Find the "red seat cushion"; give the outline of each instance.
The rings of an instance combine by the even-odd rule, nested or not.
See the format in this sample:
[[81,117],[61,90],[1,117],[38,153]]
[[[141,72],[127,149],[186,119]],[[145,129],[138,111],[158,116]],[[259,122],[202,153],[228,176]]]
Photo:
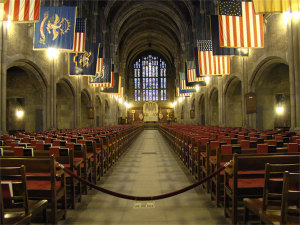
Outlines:
[[298,152],[298,144],[296,143],[288,143],[288,152]]
[[[47,181],[41,180],[42,181],[36,180],[27,180],[27,185],[26,185],[28,190],[51,190],[51,181]],[[62,182],[58,181],[56,183],[56,190],[59,190],[61,187],[61,183]]]
[[[238,182],[237,187],[240,188],[263,188],[264,186],[264,178],[257,178],[253,179],[238,179]],[[229,180],[229,185],[232,190],[233,187],[233,183],[231,177]]]

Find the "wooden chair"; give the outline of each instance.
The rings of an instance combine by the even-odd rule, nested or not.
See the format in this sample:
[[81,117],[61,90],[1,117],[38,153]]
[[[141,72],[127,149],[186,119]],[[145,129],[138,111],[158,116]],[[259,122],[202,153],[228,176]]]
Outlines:
[[291,163],[293,164],[300,163],[300,155],[296,153],[292,154],[275,154],[267,153],[265,154],[250,154],[242,155],[234,154],[233,159],[233,163],[232,168],[226,168],[224,178],[224,213],[225,217],[230,216],[232,220],[232,224],[237,224],[239,215],[238,202],[245,198],[258,198],[263,195],[264,179],[264,172],[266,163],[277,164],[281,163],[286,164]]
[[51,205],[51,223],[56,224],[60,218],[66,219],[66,179],[64,171],[61,168],[57,167],[57,163],[53,155],[49,157],[0,157],[0,165],[4,167],[18,167],[22,165],[26,166],[26,172],[27,184],[28,196],[30,200],[42,200],[47,199]]
[[31,214],[29,208],[28,199],[28,195],[26,186],[25,167],[21,166],[22,167],[4,167],[0,168],[1,183],[0,188],[0,200],[1,208],[0,206],[1,214],[1,224],[30,224],[31,218]]
[[263,198],[244,198],[243,200],[245,209],[244,214],[244,224],[247,224],[249,216],[249,213],[253,214],[257,217],[259,217],[260,213],[265,215],[269,215],[269,213],[275,210],[280,210],[281,200],[282,187],[283,175],[284,171],[296,172],[300,170],[300,164],[273,164],[267,163],[265,169],[265,180],[263,194]]
[[261,224],[294,224],[292,225],[300,224],[300,212],[299,208],[300,202],[300,173],[292,173],[288,171],[284,171],[283,180],[281,200],[281,207],[277,210],[272,210],[260,211],[260,216]]

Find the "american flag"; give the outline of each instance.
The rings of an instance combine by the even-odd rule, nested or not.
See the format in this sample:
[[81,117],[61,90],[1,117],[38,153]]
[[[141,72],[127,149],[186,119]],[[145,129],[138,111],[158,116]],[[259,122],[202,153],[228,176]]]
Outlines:
[[40,6],[40,0],[8,0],[5,2],[4,0],[4,3],[0,3],[0,21],[5,21],[24,22],[32,22],[37,21],[39,20]]
[[85,50],[85,38],[86,34],[85,18],[77,18],[76,21],[75,33],[74,40],[74,44],[73,51],[76,52],[84,52]]
[[187,79],[188,77],[187,81],[190,82],[202,82],[204,81],[204,77],[197,77],[196,72],[196,68],[195,61],[187,61]]
[[101,44],[99,44],[98,54],[97,58],[97,62],[96,73],[100,73],[103,72],[103,48]]
[[182,93],[180,92],[180,88],[178,87],[176,87],[176,97],[183,97],[188,96],[192,96],[193,93]]
[[220,46],[225,47],[260,48],[264,47],[264,40],[263,19],[263,15],[261,14],[256,15],[254,12],[253,3],[249,0],[238,1],[234,0],[219,0],[219,20],[220,42]]
[[[109,64],[111,63],[111,59],[105,59],[105,65],[106,65],[103,70],[104,76],[100,81],[92,83],[91,81],[90,84],[92,87],[96,87],[113,88],[114,86],[114,64]],[[107,82],[107,80],[110,80],[110,82]]]
[[212,49],[212,41],[210,40],[198,40],[198,56],[199,72],[201,76],[210,75],[225,75],[230,74],[230,60],[229,56],[213,56]]
[[195,89],[195,87],[190,87],[186,86],[186,84],[185,73],[182,73],[181,71],[180,76],[180,89],[183,90],[188,90]]
[[122,98],[125,96],[125,82],[123,76],[121,79],[121,85],[119,97]]

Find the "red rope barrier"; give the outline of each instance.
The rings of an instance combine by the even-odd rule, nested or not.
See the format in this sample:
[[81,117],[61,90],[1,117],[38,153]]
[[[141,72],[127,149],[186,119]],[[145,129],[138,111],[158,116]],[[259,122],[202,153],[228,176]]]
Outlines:
[[169,193],[153,196],[138,196],[128,195],[112,191],[101,187],[91,183],[88,181],[80,177],[75,174],[70,170],[64,167],[63,165],[59,164],[60,167],[67,173],[71,176],[93,188],[102,192],[116,197],[125,199],[130,200],[143,201],[147,201],[158,200],[167,198],[183,193],[192,189],[200,185],[211,178],[219,173],[227,167],[231,162],[232,161],[230,161],[211,174],[207,176],[201,180],[188,186],[178,190]]

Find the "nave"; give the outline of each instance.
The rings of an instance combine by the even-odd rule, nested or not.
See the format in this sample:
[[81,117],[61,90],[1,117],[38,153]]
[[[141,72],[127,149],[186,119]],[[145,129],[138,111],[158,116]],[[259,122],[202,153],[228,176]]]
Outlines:
[[[121,199],[110,196],[94,190],[89,191],[87,195],[83,196],[82,201],[75,210],[68,210],[67,220],[61,220],[58,224],[103,224],[107,225],[114,224],[118,225],[122,224],[133,224],[146,225],[155,224],[159,225],[170,224],[174,225],[179,224],[183,225],[202,224],[230,224],[230,221],[224,217],[222,208],[216,208],[214,203],[210,199],[209,195],[205,193],[201,188],[196,188],[180,195],[170,198],[153,202],[138,202]],[[145,196],[162,194],[173,191],[186,186],[193,182],[187,170],[160,133],[156,130],[144,130],[136,139],[126,152],[115,165],[101,180],[100,185],[114,191],[132,195]]]

